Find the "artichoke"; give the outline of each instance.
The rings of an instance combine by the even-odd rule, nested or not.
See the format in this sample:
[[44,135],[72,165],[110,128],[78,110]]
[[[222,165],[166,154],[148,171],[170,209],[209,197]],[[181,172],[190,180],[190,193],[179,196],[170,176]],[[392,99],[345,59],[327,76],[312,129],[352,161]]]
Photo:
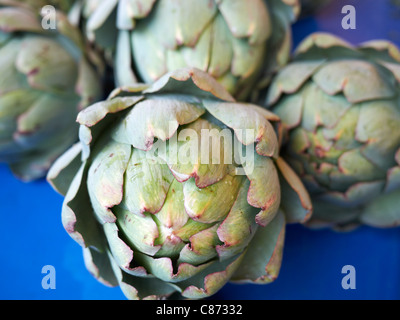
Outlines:
[[46,30],[42,28],[39,13],[31,7],[14,1],[0,1],[0,162],[8,163],[16,175],[22,179],[28,181],[45,176],[52,162],[78,140],[76,117],[79,111],[102,97],[102,84],[100,74],[88,58],[90,50],[86,47],[79,31],[71,26],[61,12],[57,12],[57,30]]
[[363,224],[378,227],[388,227],[398,225],[400,220],[400,51],[396,46],[385,40],[372,41],[355,47],[341,39],[327,33],[317,33],[309,36],[300,44],[293,59],[272,81],[266,102],[281,119],[283,124],[284,138],[282,155],[300,176],[310,193],[314,208],[313,218],[309,222],[310,226],[319,227],[350,228]]
[[[243,282],[269,283],[277,277],[281,262],[286,223],[305,222],[310,216],[312,208],[308,194],[297,175],[278,155],[279,143],[273,126],[280,119],[268,110],[252,104],[239,103],[213,78],[199,69],[185,68],[168,73],[151,85],[140,84],[115,89],[106,100],[92,105],[79,113],[80,141],[55,162],[48,174],[48,180],[56,190],[65,196],[62,212],[63,225],[72,238],[82,246],[86,265],[92,274],[102,282],[109,285],[119,285],[128,299],[151,299],[171,297],[173,293],[191,299],[200,299],[214,294],[229,280]],[[225,143],[213,144],[221,139]]]
[[115,62],[115,76],[117,86],[128,85],[139,80],[150,84],[169,71],[185,67],[195,67],[209,73],[239,99],[243,100],[248,96],[258,77],[268,77],[277,67],[287,63],[291,46],[291,24],[296,18],[300,9],[298,0],[164,0],[160,1],[150,0],[119,1],[115,0],[86,0],[82,11],[87,20],[86,29],[90,39],[101,47],[115,50],[112,55]]

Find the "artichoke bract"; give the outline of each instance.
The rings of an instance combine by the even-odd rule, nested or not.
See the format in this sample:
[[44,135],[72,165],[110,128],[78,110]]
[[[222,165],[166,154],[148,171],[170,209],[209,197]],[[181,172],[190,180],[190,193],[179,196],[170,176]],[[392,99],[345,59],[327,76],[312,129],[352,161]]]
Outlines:
[[83,110],[78,116],[81,140],[55,162],[47,177],[54,188],[65,196],[62,213],[63,225],[68,232],[83,248],[86,266],[96,278],[108,285],[119,285],[129,299],[150,299],[170,297],[174,293],[187,298],[198,299],[213,295],[229,280],[241,282],[269,283],[278,276],[283,250],[286,223],[304,222],[309,219],[312,209],[309,197],[299,178],[278,154],[279,143],[273,124],[279,122],[279,118],[268,110],[255,105],[235,102],[231,95],[207,73],[195,68],[185,68],[168,73],[151,85],[140,84],[115,89],[105,101],[99,102]]
[[229,92],[239,99],[245,100],[259,76],[267,77],[278,67],[285,64],[288,60],[291,47],[291,25],[299,14],[300,6],[297,0],[173,0],[137,0],[133,1],[113,0],[88,0],[84,2],[83,15],[87,19],[86,28],[89,37],[101,47],[115,49],[113,56],[117,86],[130,84],[136,81],[151,83],[169,71],[185,67],[195,67],[209,73],[227,88]]
[[45,176],[52,162],[78,140],[76,117],[79,111],[102,97],[102,80],[97,68],[92,64],[86,47],[79,31],[72,26],[61,12],[56,12],[56,29],[43,29],[39,12],[31,7],[17,2],[0,0],[0,162],[8,163],[15,174],[22,179],[28,181]]
[[309,191],[313,202],[314,214],[308,225],[316,227],[332,226],[338,228],[353,227],[362,224],[378,227],[387,227],[399,225],[400,219],[400,53],[398,48],[390,42],[379,40],[368,42],[356,47],[335,36],[324,33],[317,33],[309,36],[300,44],[292,61],[273,80],[267,98],[267,103],[275,113],[279,115],[284,126],[285,140],[282,155],[301,177]]

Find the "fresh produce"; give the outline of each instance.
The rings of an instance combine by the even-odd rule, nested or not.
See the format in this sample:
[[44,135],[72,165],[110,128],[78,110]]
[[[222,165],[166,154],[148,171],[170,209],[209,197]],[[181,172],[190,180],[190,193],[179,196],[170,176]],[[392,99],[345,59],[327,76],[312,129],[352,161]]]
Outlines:
[[65,196],[62,213],[63,225],[73,239],[82,246],[87,267],[96,278],[108,285],[119,285],[128,299],[150,299],[171,297],[173,293],[192,299],[204,298],[215,293],[229,280],[241,282],[269,283],[278,276],[282,257],[286,223],[305,222],[310,216],[312,208],[308,194],[298,177],[279,155],[279,138],[273,129],[280,119],[268,110],[252,104],[236,102],[218,82],[206,73],[196,68],[184,68],[168,73],[151,85],[140,84],[115,89],[106,100],[92,105],[79,113],[80,141],[58,159],[49,172],[48,179],[55,189]]
[[75,121],[79,111],[103,96],[100,72],[92,63],[90,50],[85,44],[78,29],[71,26],[62,12],[57,12],[56,29],[43,29],[38,11],[27,5],[16,1],[0,1],[0,162],[7,162],[18,177],[27,181],[45,176],[48,169],[53,161],[77,140],[78,126]]
[[137,81],[151,83],[169,71],[187,66],[198,68],[209,73],[227,88],[229,92],[241,100],[247,99],[259,77],[269,78],[276,69],[287,62],[291,48],[291,25],[297,18],[300,8],[298,0],[162,0],[137,0],[133,1],[113,0],[86,0],[81,11],[88,36],[100,47],[105,48],[106,53],[113,60],[115,77],[117,85],[128,85]]
[[282,119],[285,135],[282,155],[301,177],[310,192],[314,208],[314,214],[309,223],[313,226],[330,226],[342,228],[363,224],[378,227],[397,226],[400,222],[400,52],[395,45],[385,40],[373,41],[355,47],[333,35],[322,33],[317,33],[309,36],[300,44],[292,61],[280,71],[272,83],[267,98],[267,104]]

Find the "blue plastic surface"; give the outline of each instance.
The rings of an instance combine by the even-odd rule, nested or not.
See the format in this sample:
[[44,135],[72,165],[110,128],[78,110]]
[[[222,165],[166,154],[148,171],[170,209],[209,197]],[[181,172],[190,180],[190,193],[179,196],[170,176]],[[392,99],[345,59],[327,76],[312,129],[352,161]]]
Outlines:
[[[0,299],[125,299],[120,289],[106,287],[95,280],[85,268],[80,247],[69,236],[63,228],[61,222],[61,213],[62,197],[58,194],[43,180],[27,184],[16,180],[5,165],[0,165],[0,180],[1,184],[0,201],[0,275]],[[286,241],[281,271],[277,280],[269,285],[247,285],[228,284],[212,298],[217,299],[250,299],[255,300],[278,299],[400,299],[400,228],[386,229],[374,229],[366,226],[347,233],[340,233],[329,230],[310,230],[298,225],[288,225],[286,233]],[[315,15],[301,20],[293,26],[294,43],[298,44],[309,33],[320,31],[332,32],[355,44],[372,39],[388,39],[400,45],[400,10],[391,5],[389,0],[332,0],[332,3]],[[356,9],[356,30],[344,30],[341,25],[343,15],[341,11],[344,5],[353,5]],[[356,289],[342,289],[342,268],[346,265],[353,265],[355,270]],[[42,273],[42,268],[48,265],[54,266],[56,273],[56,289],[43,289],[42,280],[46,273]]]

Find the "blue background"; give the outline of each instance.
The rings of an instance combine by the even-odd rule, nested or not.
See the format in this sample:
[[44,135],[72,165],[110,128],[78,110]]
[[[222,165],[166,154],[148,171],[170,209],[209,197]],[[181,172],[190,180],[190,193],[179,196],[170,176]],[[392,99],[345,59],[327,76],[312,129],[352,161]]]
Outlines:
[[[0,299],[126,299],[119,288],[109,288],[96,281],[84,267],[81,249],[67,234],[61,225],[61,211],[62,197],[53,191],[45,180],[26,184],[15,179],[5,165],[0,165],[0,276]],[[217,299],[396,299],[400,299],[400,229],[374,229],[366,226],[347,233],[340,233],[330,230],[309,230],[299,225],[288,225],[287,235],[281,272],[277,280],[269,285],[246,285],[228,284],[212,298]],[[294,44],[298,44],[309,33],[317,31],[325,31],[334,33],[355,44],[365,41],[380,38],[388,39],[400,45],[400,10],[391,5],[389,0],[333,0],[331,4],[312,17],[302,19],[293,26]],[[357,30],[345,30],[341,28],[342,8],[346,4],[354,5],[357,13]],[[356,270],[356,289],[344,290],[341,285],[343,275],[341,271],[344,265],[353,265]],[[53,265],[56,271],[56,289],[42,289],[41,282],[43,277],[42,268],[46,265]]]

